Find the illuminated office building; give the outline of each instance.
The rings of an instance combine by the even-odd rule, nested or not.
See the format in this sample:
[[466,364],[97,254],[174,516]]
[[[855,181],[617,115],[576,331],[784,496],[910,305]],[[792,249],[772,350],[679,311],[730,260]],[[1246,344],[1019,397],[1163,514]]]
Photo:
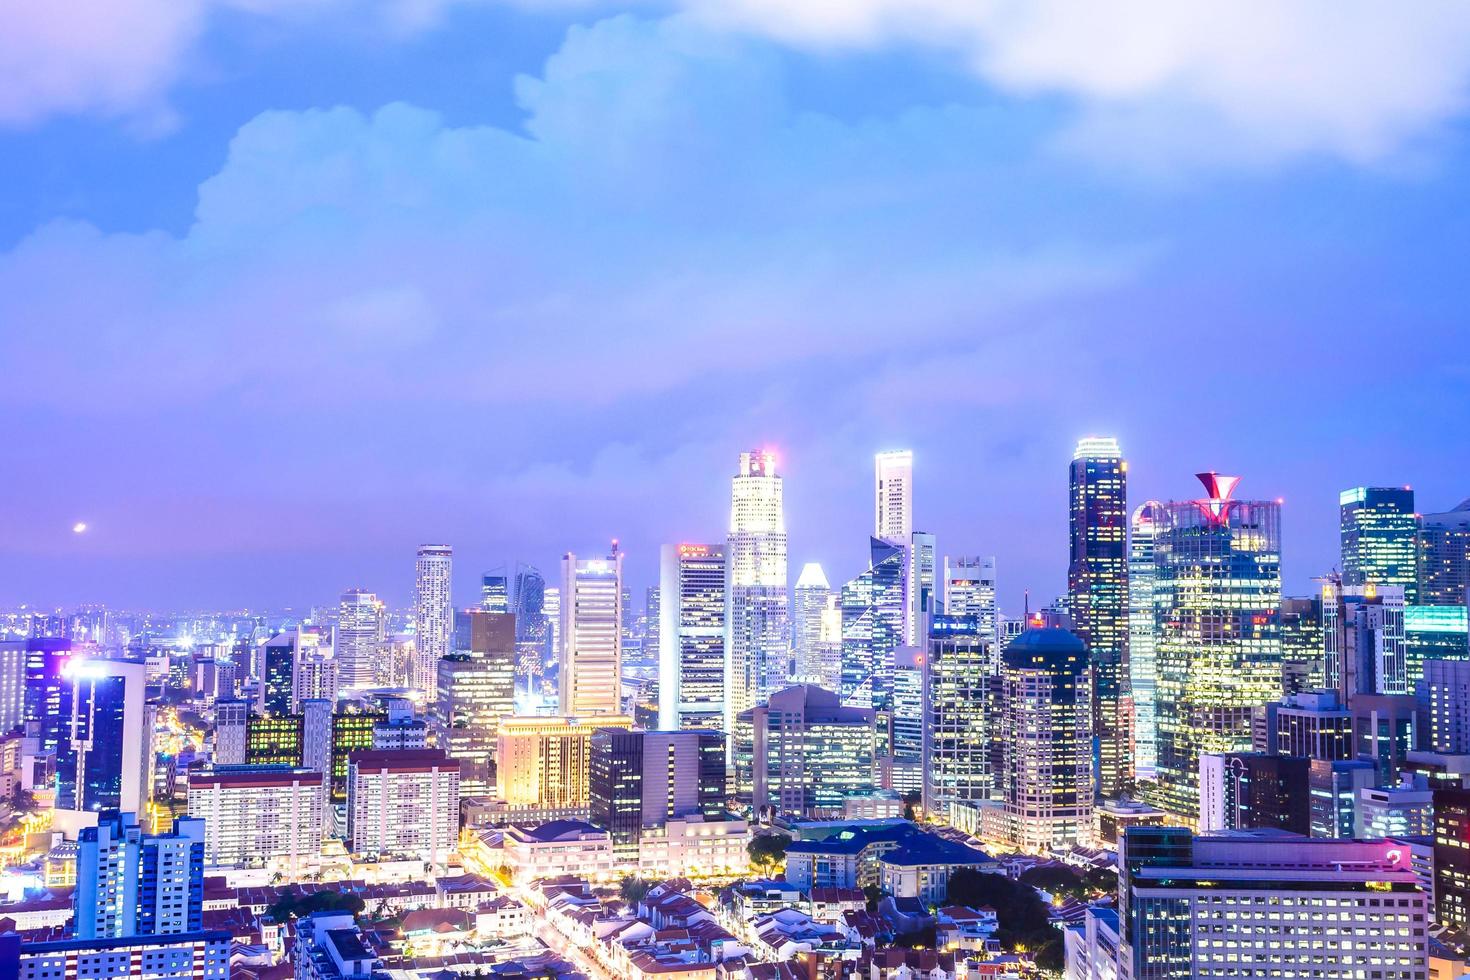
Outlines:
[[222,698],[215,701],[213,707],[214,712],[212,729],[214,745],[213,761],[217,764],[239,765],[245,763],[247,747],[248,702]]
[[494,765],[501,722],[514,714],[515,658],[516,654],[515,619],[510,613],[470,612],[469,652],[451,654],[439,662],[438,698],[432,710],[438,745],[462,763],[462,787],[465,795],[488,795],[493,785]]
[[1022,850],[1046,852],[1074,845],[1091,836],[1094,796],[1089,670],[1089,656],[1082,639],[1067,630],[1052,627],[1028,629],[1009,644],[1001,656],[1001,721],[1002,753],[1001,794],[1009,843]]
[[789,634],[787,537],[784,520],[783,486],[773,451],[753,451],[740,454],[739,468],[732,482],[731,514],[726,545],[726,638],[725,642],[726,688],[724,731],[732,732],[737,716],[786,685],[789,672]]
[[1197,816],[1198,757],[1203,752],[1224,753],[1251,749],[1253,710],[1279,699],[1281,683],[1281,651],[1277,618],[1281,594],[1280,561],[1280,503],[1230,500],[1239,478],[1200,473],[1208,494],[1205,499],[1161,504],[1155,539],[1155,603],[1158,627],[1155,639],[1158,806],[1187,820]]
[[958,803],[981,803],[997,798],[995,751],[1000,746],[999,663],[993,629],[988,629],[976,615],[945,615],[934,617],[924,669],[924,809],[928,813],[953,820],[952,808]]
[[815,679],[818,672],[814,667],[818,660],[818,645],[821,641],[823,615],[832,596],[832,589],[820,564],[813,562],[804,565],[793,589],[793,655],[798,675],[809,682],[818,683]]
[[562,646],[559,669],[559,710],[565,715],[616,714],[620,711],[622,606],[621,602],[623,557],[615,542],[608,558],[585,559],[568,552],[562,560],[561,631]]
[[304,755],[304,719],[302,715],[285,714],[269,716],[251,715],[247,722],[246,747],[246,763],[253,766],[301,766]]
[[562,717],[542,716],[524,716],[504,719],[500,728],[497,752],[497,798],[514,807],[573,808],[588,806],[590,771],[590,739],[595,730],[611,728],[632,729],[633,720],[625,716]]
[[1404,631],[1404,595],[1401,587],[1368,585],[1352,586],[1329,580],[1323,586],[1323,626],[1325,646],[1325,686],[1338,691],[1345,700],[1359,694],[1404,694],[1409,692]]
[[514,611],[516,619],[517,673],[519,689],[527,693],[538,692],[547,658],[553,654],[551,647],[551,625],[546,604],[546,582],[541,573],[534,567],[519,565],[515,576]]
[[452,572],[453,550],[449,545],[421,545],[417,553],[414,615],[415,641],[412,686],[419,688],[430,703],[436,698],[437,662],[449,653],[454,623],[452,600]]
[[1326,641],[1324,636],[1323,607],[1321,596],[1308,597],[1288,597],[1281,600],[1279,616],[1282,657],[1282,694],[1288,697],[1306,691],[1318,689],[1325,683],[1325,659]]
[[1090,437],[1078,442],[1070,467],[1068,605],[1076,633],[1087,648],[1091,661],[1091,728],[1098,747],[1097,793],[1104,798],[1119,799],[1131,782],[1133,768],[1128,653],[1128,555],[1127,466],[1115,439]]
[[842,684],[840,693],[843,703],[885,712],[892,708],[892,680],[895,650],[903,644],[906,615],[905,577],[908,557],[904,546],[872,537],[870,541],[870,568],[843,586],[840,597],[842,632]]
[[496,614],[510,614],[511,609],[510,581],[503,568],[497,571],[484,573],[481,577],[481,590],[479,611]]
[[982,636],[996,639],[999,632],[999,618],[996,595],[997,582],[995,557],[945,556],[941,581],[943,615],[954,617],[973,617]]
[[749,781],[752,787],[752,804],[755,812],[785,813],[819,818],[841,816],[847,799],[871,795],[876,789],[872,710],[841,705],[836,694],[810,685],[796,685],[773,695],[768,701],[742,714],[741,726],[751,737]]
[[912,493],[913,455],[911,449],[877,453],[875,457],[875,502],[874,537],[906,544],[913,532],[913,512]]
[[1416,603],[1418,583],[1418,518],[1415,512],[1413,490],[1407,487],[1356,487],[1340,493],[1341,582],[1345,587],[1392,586],[1401,588],[1407,603]]
[[1434,752],[1450,754],[1470,754],[1470,659],[1426,660],[1418,692],[1418,701],[1425,720],[1426,747]]
[[926,642],[929,623],[935,613],[939,596],[937,590],[937,543],[935,535],[925,532],[913,532],[908,551],[908,569],[905,579],[906,601],[905,643],[910,646],[921,646]]
[[891,706],[880,719],[881,730],[878,744],[881,788],[903,794],[922,793],[924,783],[923,772],[924,718],[924,676],[927,657],[923,648],[903,645],[896,650],[891,685]]
[[351,589],[341,596],[335,636],[335,656],[338,672],[338,680],[342,688],[370,687],[377,682],[380,658],[384,656],[384,646],[386,639],[386,614],[384,605],[375,594],[361,589]]
[[635,860],[643,832],[665,827],[669,820],[696,815],[712,820],[725,816],[726,783],[725,738],[721,732],[710,730],[651,731],[638,729],[602,728],[594,732],[590,740],[589,808],[591,822],[609,833],[616,853]]
[[1154,587],[1155,573],[1154,539],[1162,503],[1149,500],[1134,510],[1131,517],[1128,547],[1128,672],[1134,717],[1134,764],[1137,771],[1152,776],[1157,762],[1157,741],[1155,693],[1155,644],[1156,620]]
[[725,680],[725,549],[723,545],[705,544],[663,545],[660,557],[659,622],[659,725],[660,729],[711,728],[719,731],[724,724]]
[[1434,832],[1434,872],[1435,918],[1437,922],[1463,935],[1470,934],[1470,848],[1465,845],[1470,839],[1470,788],[1439,788],[1433,792]]
[[1200,758],[1200,806],[1199,831],[1206,833],[1234,830],[1269,828],[1309,836],[1311,827],[1311,802],[1309,790],[1310,759],[1260,752],[1202,754]]
[[1404,635],[1407,687],[1410,692],[1416,690],[1424,674],[1424,664],[1430,660],[1464,660],[1470,657],[1470,625],[1467,621],[1467,609],[1465,605],[1453,606],[1410,605],[1404,608]]
[[145,702],[145,669],[143,663],[73,657],[65,664],[62,715],[63,735],[56,749],[55,810],[96,812],[110,809],[143,814],[152,795],[152,734],[154,709]]
[[1420,520],[1419,585],[1417,601],[1425,605],[1444,606],[1466,605],[1470,582],[1470,497],[1450,512],[1422,515]]

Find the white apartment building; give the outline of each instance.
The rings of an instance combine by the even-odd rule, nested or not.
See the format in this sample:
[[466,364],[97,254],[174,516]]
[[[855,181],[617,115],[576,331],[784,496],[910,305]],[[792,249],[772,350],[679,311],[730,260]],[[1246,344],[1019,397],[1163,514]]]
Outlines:
[[278,868],[289,877],[320,864],[323,839],[323,774],[314,770],[277,766],[220,767],[188,775],[188,816],[205,819],[205,866],[261,866]]
[[409,857],[439,864],[447,859],[458,841],[461,761],[448,758],[441,748],[405,751],[362,751],[348,756],[348,842],[351,853]]

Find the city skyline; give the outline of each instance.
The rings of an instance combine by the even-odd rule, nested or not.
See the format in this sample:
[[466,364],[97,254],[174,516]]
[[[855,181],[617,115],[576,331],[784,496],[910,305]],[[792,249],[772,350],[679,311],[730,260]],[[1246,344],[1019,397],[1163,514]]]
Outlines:
[[[1296,594],[1335,556],[1334,496],[1346,487],[1414,485],[1425,513],[1444,512],[1470,494],[1456,466],[1468,439],[1453,410],[1470,392],[1456,257],[1470,246],[1464,199],[1470,146],[1457,93],[1470,64],[1418,23],[1348,32],[1356,41],[1324,50],[1312,18],[1273,26],[1266,60],[1243,11],[1211,36],[1200,85],[1179,86],[1166,56],[1136,76],[1111,59],[1083,79],[1047,64],[1025,82],[1004,69],[1026,30],[990,20],[953,32],[981,47],[964,51],[878,18],[861,43],[814,16],[787,31],[761,17],[749,32],[689,14],[573,5],[548,11],[447,2],[419,21],[351,17],[341,4],[286,18],[276,3],[159,28],[156,57],[105,59],[123,32],[100,33],[97,48],[57,49],[64,28],[15,42],[29,53],[0,99],[0,359],[8,470],[29,476],[0,485],[0,595],[10,602],[219,605],[322,604],[354,585],[406,602],[401,556],[424,541],[451,541],[461,555],[456,593],[484,568],[521,558],[549,574],[559,554],[625,542],[631,583],[653,583],[660,544],[719,539],[728,459],[752,445],[773,445],[786,463],[792,562],[820,561],[835,583],[862,570],[874,452],[914,450],[916,526],[940,534],[940,549],[1001,557],[1003,599],[1062,592],[1066,569],[1050,553],[1066,503],[1057,463],[1088,432],[1116,435],[1131,460],[1137,499],[1175,499],[1202,468],[1244,474],[1255,495],[1286,498],[1285,571]],[[1341,385],[1375,349],[1372,382],[1395,399],[1358,410]],[[1196,23],[1158,23],[1161,52],[1200,52]],[[1307,88],[1276,73],[1305,59],[1321,71]],[[1051,11],[1029,26],[1051,40],[1070,36]]]

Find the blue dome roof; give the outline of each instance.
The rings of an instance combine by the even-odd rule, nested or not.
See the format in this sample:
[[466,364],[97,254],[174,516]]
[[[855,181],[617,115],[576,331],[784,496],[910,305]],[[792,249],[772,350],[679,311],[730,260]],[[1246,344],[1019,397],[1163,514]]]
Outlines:
[[1012,640],[1004,652],[1005,663],[1015,666],[1024,666],[1035,664],[1038,656],[1058,656],[1079,655],[1085,664],[1086,648],[1082,640],[1069,630],[1058,627],[1033,627],[1025,630]]

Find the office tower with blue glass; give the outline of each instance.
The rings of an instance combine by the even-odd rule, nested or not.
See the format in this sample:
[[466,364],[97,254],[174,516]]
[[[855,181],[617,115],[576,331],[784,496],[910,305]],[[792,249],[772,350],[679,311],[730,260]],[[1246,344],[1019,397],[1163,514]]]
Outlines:
[[723,544],[684,543],[663,546],[660,553],[659,622],[659,727],[666,730],[692,728],[722,730],[724,722],[725,678],[726,551]]
[[1417,602],[1419,557],[1419,519],[1415,512],[1413,489],[1406,487],[1357,487],[1340,492],[1339,498],[1342,584],[1347,587],[1378,586],[1400,587],[1408,604]]

